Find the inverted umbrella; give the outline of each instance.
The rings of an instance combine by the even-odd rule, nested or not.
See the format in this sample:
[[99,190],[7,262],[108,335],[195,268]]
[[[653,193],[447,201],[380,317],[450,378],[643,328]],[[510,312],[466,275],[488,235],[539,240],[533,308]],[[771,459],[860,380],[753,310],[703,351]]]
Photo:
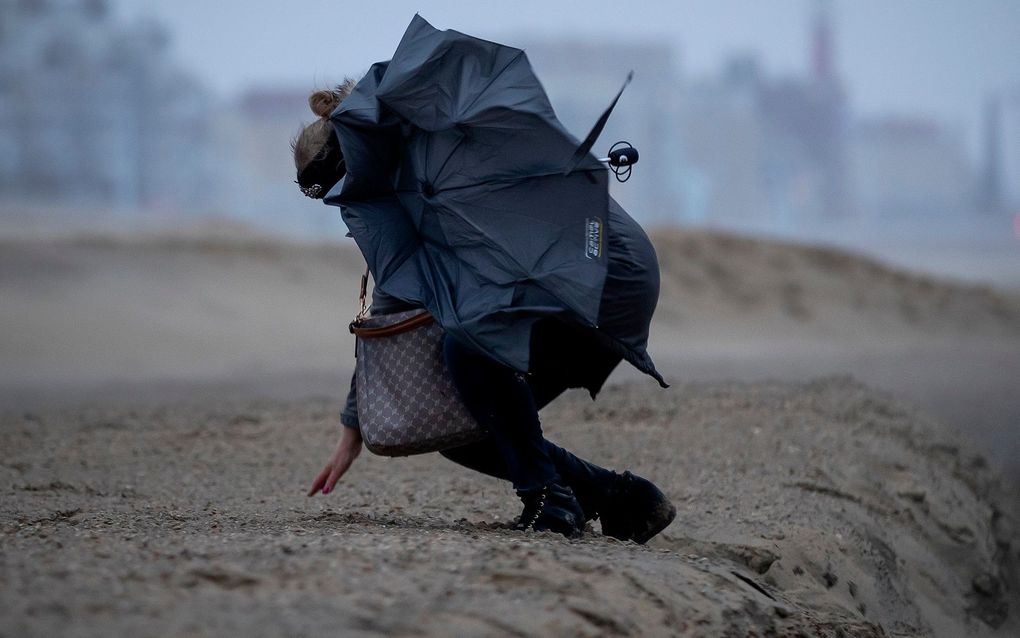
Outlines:
[[346,177],[329,192],[324,201],[341,207],[342,216],[367,261],[378,289],[392,296],[424,305],[448,332],[517,370],[528,370],[530,328],[540,317],[557,316],[595,329],[607,270],[606,245],[609,203],[607,169],[585,149],[577,156],[578,141],[561,126],[523,51],[451,31],[438,31],[416,14],[390,61],[375,64],[331,116],[346,160]]

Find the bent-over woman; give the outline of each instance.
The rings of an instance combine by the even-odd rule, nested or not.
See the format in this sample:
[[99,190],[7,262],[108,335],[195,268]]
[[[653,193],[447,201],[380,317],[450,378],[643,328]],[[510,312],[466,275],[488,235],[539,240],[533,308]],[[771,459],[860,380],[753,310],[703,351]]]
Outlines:
[[[624,359],[666,386],[646,352],[649,327],[659,294],[659,271],[655,250],[641,227],[614,201],[610,200],[607,244],[608,270],[599,308],[598,329],[551,317],[538,320],[531,331],[529,368],[526,374],[513,369],[446,333],[442,350],[455,387],[470,413],[489,433],[485,440],[439,452],[445,458],[476,471],[511,482],[524,507],[514,526],[522,530],[551,530],[572,538],[582,535],[587,521],[600,520],[603,534],[643,544],[664,529],[675,517],[675,508],[653,483],[628,471],[617,473],[581,458],[545,438],[538,412],[569,388],[585,388],[594,399],[615,367]],[[308,98],[311,109],[319,118],[301,131],[292,148],[301,190],[310,197],[321,198],[343,178],[346,169],[336,130],[328,118],[355,86],[350,80],[332,90],[316,91]],[[332,456],[314,480],[308,494],[329,494],[362,450],[354,379],[341,417],[342,431]],[[374,290],[371,308],[372,314],[385,314],[421,307]]]

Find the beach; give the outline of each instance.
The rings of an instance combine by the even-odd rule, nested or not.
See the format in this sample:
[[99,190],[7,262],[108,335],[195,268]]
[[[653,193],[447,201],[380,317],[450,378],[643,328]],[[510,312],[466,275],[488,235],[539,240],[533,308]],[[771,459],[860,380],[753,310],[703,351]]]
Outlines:
[[30,413],[3,419],[3,580],[0,622],[4,635],[554,635],[854,635],[1016,635],[1018,533],[1012,504],[980,458],[941,436],[925,417],[843,376],[798,385],[776,383],[683,385],[665,391],[644,383],[613,386],[594,404],[581,392],[563,398],[542,414],[548,436],[609,467],[631,469],[658,482],[678,506],[677,521],[646,546],[620,542],[591,531],[580,541],[507,529],[518,508],[510,487],[431,455],[393,460],[364,454],[331,496],[310,498],[303,495],[336,434],[337,401],[206,403],[169,407]]
[[454,465],[436,454],[391,460],[364,453],[332,495],[303,496],[336,439],[340,406],[353,362],[347,324],[355,310],[359,257],[351,246],[293,244],[265,238],[99,237],[7,241],[0,252],[2,407],[0,635],[360,635],[1011,636],[1020,631],[1020,530],[1016,500],[1020,361],[1020,298],[1013,292],[906,272],[840,251],[691,231],[653,235],[664,274],[650,351],[672,386],[666,390],[622,367],[594,403],[582,392],[570,392],[541,413],[546,436],[605,466],[639,473],[658,483],[678,507],[677,520],[645,547],[601,536],[597,521],[581,541],[508,529],[520,506],[509,486]]

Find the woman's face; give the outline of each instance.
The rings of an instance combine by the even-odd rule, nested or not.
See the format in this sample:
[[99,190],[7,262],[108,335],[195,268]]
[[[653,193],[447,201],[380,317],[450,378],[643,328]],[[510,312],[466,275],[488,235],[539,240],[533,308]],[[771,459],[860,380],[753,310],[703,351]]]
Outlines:
[[326,141],[314,157],[305,167],[298,171],[297,182],[306,196],[318,199],[323,198],[346,173],[346,166],[335,131],[331,131]]

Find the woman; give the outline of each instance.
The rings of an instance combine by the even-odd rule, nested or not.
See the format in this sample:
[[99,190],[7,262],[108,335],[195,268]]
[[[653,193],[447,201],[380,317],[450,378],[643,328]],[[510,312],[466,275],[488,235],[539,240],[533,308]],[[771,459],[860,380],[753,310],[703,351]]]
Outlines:
[[[629,472],[618,474],[580,458],[544,438],[537,412],[568,388],[587,388],[593,399],[617,364],[624,358],[665,385],[645,352],[650,320],[657,302],[659,278],[656,254],[643,230],[614,202],[610,202],[608,248],[609,266],[599,312],[598,330],[550,318],[539,320],[531,332],[529,374],[523,375],[447,334],[444,338],[444,356],[455,385],[470,413],[490,432],[487,440],[440,452],[443,456],[468,468],[511,482],[525,506],[515,525],[518,529],[551,530],[572,538],[582,535],[585,522],[600,518],[604,535],[644,543],[667,526],[675,517],[675,508],[654,484]],[[346,169],[335,129],[328,118],[355,85],[350,80],[330,91],[315,91],[308,103],[319,119],[304,129],[292,147],[302,193],[320,199],[343,177]],[[329,494],[360,453],[363,444],[358,427],[354,379],[341,420],[344,428],[331,459],[315,479],[308,494]],[[373,294],[372,313],[386,314],[416,307],[375,290]]]

